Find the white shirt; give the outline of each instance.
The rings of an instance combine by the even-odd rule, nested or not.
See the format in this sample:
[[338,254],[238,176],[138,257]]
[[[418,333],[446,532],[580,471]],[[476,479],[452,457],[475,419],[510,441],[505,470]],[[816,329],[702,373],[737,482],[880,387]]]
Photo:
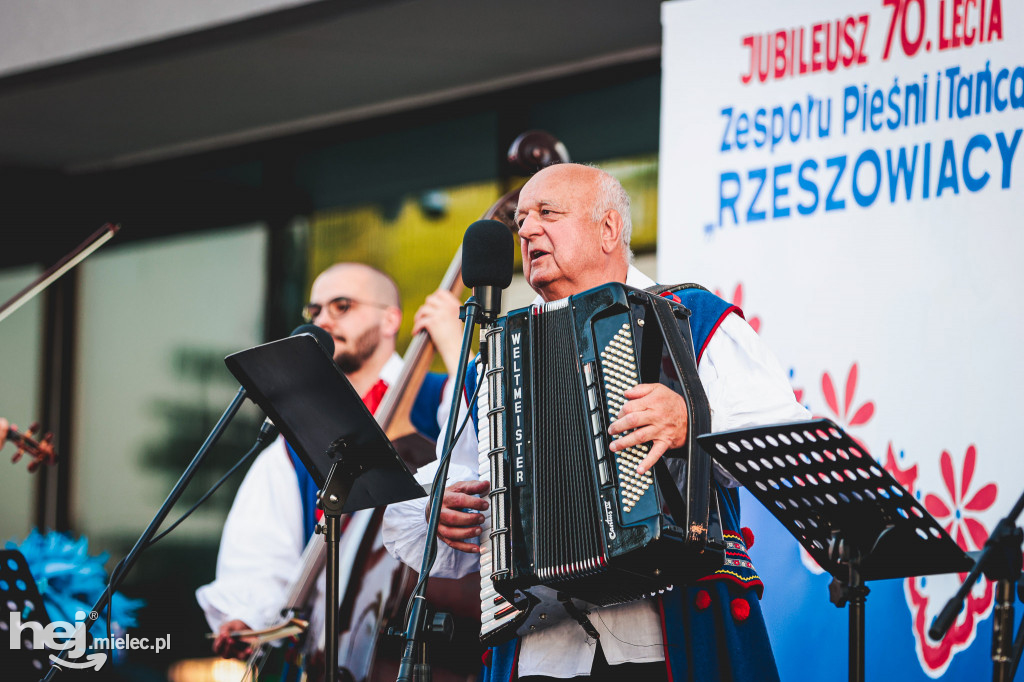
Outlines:
[[[282,436],[258,455],[247,473],[237,493],[224,526],[218,556],[215,581],[196,590],[196,598],[214,632],[226,621],[240,619],[256,630],[278,623],[290,589],[301,568],[300,558],[306,544],[303,535],[303,513],[296,473]],[[401,357],[393,353],[381,371],[380,378],[390,385],[398,378],[402,367]],[[447,389],[438,411],[438,423],[444,425],[449,409],[451,391]],[[342,587],[347,582],[342,575]]]
[[[729,314],[708,343],[698,366],[698,374],[708,398],[714,432],[759,425],[810,419],[811,415],[797,402],[784,371],[750,326],[740,316]],[[654,662],[664,660],[662,631],[655,603],[651,600],[639,600],[631,603],[591,610],[591,621],[601,636],[602,649],[609,664]],[[568,620],[522,637],[518,671],[520,676],[537,675],[565,678],[589,674],[592,667],[596,644],[575,621]],[[391,553],[416,569],[420,567],[426,530],[424,498],[389,506],[384,517],[384,542]],[[487,478],[478,475],[476,437],[464,434],[453,451],[447,483]],[[479,555],[461,552],[439,542],[438,556],[430,575],[441,577],[459,577],[479,569]],[[655,283],[631,265],[626,283],[637,288],[650,287]],[[435,462],[417,472],[417,479],[426,484],[432,479],[436,470]],[[737,485],[716,463],[716,476],[726,484]]]

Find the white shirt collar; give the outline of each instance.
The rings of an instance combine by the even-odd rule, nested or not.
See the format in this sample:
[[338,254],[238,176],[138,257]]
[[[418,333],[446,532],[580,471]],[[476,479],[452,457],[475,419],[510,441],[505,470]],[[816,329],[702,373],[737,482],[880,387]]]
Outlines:
[[394,385],[400,375],[403,365],[402,358],[395,351],[387,361],[381,370],[379,378],[385,381],[388,386]]
[[635,288],[644,289],[656,285],[655,281],[646,275],[634,266],[630,265],[627,275],[626,284]]

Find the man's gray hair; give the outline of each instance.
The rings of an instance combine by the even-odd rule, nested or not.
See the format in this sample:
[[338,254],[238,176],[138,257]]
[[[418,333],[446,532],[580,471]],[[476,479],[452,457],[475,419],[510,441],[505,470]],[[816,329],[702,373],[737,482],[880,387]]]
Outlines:
[[632,260],[632,252],[630,246],[632,227],[630,204],[630,198],[618,179],[602,169],[594,167],[599,173],[596,202],[594,206],[593,221],[599,221],[608,210],[614,210],[621,216],[623,225],[621,240],[631,260]]

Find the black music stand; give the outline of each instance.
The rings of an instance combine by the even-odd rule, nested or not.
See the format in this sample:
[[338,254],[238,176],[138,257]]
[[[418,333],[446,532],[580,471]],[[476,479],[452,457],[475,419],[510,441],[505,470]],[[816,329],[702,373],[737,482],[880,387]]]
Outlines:
[[831,420],[824,419],[708,434],[698,438],[705,449],[770,511],[834,579],[829,588],[831,601],[841,608],[849,601],[849,680],[864,681],[865,598],[869,590],[863,583],[873,580],[969,571],[974,563],[919,503],[856,442]]
[[325,628],[327,681],[334,682],[338,674],[338,558],[341,515],[425,496],[424,492],[345,376],[310,334],[300,334],[230,355],[224,360],[228,368],[246,390],[248,396],[265,411],[292,447],[320,489],[320,502],[324,511],[327,547]]
[[32,630],[23,628],[20,639],[21,643],[20,649],[11,649],[9,645],[11,614],[15,612],[19,613],[22,624],[33,621],[44,627],[51,624],[42,598],[24,557],[19,550],[0,550],[0,602],[3,606],[0,610],[3,621],[0,627],[0,639],[7,640],[0,648],[2,655],[0,669],[11,679],[37,679],[50,664],[48,657],[50,650],[44,647],[34,648]]

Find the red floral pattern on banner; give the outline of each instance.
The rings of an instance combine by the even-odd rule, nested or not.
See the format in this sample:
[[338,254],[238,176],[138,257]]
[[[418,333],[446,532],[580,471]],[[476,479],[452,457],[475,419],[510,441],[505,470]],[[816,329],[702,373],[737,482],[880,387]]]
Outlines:
[[844,393],[844,400],[841,410],[831,375],[826,371],[822,377],[822,388],[825,399],[829,407],[836,416],[845,426],[850,427],[866,424],[873,416],[875,408],[873,401],[867,401],[854,410],[852,406],[858,379],[858,364],[853,362],[847,376]]
[[[966,453],[958,487],[952,461],[949,451],[943,451],[940,463],[942,475],[948,496],[945,500],[934,494],[929,494],[924,497],[924,505],[928,511],[956,541],[959,546],[966,550],[977,550],[983,546],[988,537],[988,531],[974,515],[990,508],[996,499],[997,485],[990,482],[968,497],[975,468],[977,455],[975,446],[971,444]],[[970,537],[971,543],[966,542],[966,536]]]
[[[886,458],[884,465],[885,470],[892,475],[895,480],[913,496],[916,494],[915,486],[918,473],[918,466],[915,464],[905,469],[900,468],[891,441],[887,449]],[[899,456],[902,457],[902,451]]]
[[[853,427],[865,425],[870,421],[874,414],[875,408],[874,402],[869,400],[854,408],[854,398],[858,381],[858,364],[854,361],[848,372],[844,387],[843,402],[840,406],[836,389],[832,378],[829,372],[824,372],[822,376],[822,393],[829,408],[833,414],[831,418],[847,431]],[[851,433],[850,435],[865,451],[870,452],[870,448],[858,437]]]
[[[945,489],[944,494],[922,491],[926,508],[965,551],[972,551],[984,545],[990,533],[977,514],[989,509],[996,500],[998,489],[995,483],[988,483],[973,491],[972,486],[977,460],[977,448],[973,444],[967,449],[958,477],[951,454],[944,450],[939,461]],[[935,643],[927,635],[934,609],[928,609],[932,596],[926,587],[926,578],[907,578],[905,582],[905,590],[910,605],[916,646],[923,666],[932,676],[942,675],[956,653],[969,647],[974,640],[978,622],[990,615],[994,599],[994,584],[982,578],[966,598],[964,609],[941,641]],[[903,485],[913,492],[917,472],[916,465],[908,469],[895,469],[905,478],[910,479],[910,487],[890,468],[890,463],[895,467],[891,444],[885,465]],[[949,595],[933,595],[938,599],[944,604]]]

